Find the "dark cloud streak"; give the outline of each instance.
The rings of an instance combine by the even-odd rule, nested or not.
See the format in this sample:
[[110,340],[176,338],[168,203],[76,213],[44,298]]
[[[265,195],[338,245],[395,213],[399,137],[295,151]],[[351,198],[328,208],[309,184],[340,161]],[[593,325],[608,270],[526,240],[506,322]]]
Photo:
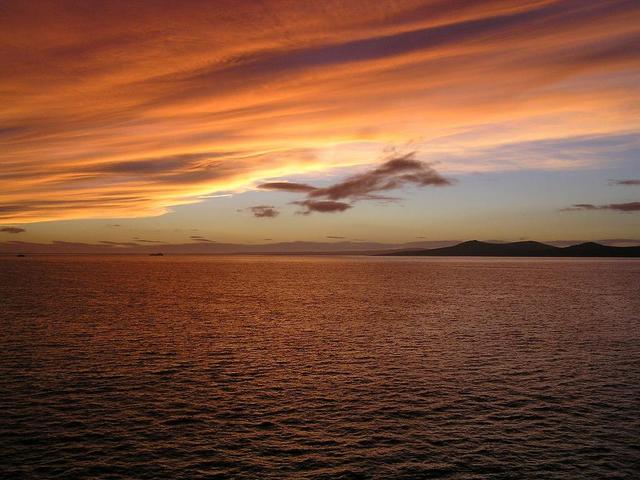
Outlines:
[[254,217],[259,218],[273,218],[279,215],[279,211],[272,206],[262,205],[250,207],[249,208]]
[[570,207],[562,209],[562,211],[584,211],[607,210],[611,210],[621,212],[633,212],[640,211],[640,202],[629,202],[627,203],[616,203],[603,205],[585,204],[575,204]]
[[610,183],[611,185],[624,186],[633,186],[640,185],[640,179],[626,179],[622,180],[611,180]]
[[313,192],[317,188],[310,185],[298,183],[288,182],[266,182],[268,183],[259,184],[257,188],[265,190],[270,190],[290,192],[298,193],[303,192]]
[[22,228],[16,227],[2,227],[1,229],[0,227],[0,232],[13,234],[17,234],[25,232],[26,230]]
[[327,200],[322,200],[318,201],[314,200],[305,200],[301,201],[296,201],[291,203],[307,208],[299,212],[300,214],[307,215],[313,212],[326,213],[331,213],[342,212],[352,208],[352,205],[342,202]]

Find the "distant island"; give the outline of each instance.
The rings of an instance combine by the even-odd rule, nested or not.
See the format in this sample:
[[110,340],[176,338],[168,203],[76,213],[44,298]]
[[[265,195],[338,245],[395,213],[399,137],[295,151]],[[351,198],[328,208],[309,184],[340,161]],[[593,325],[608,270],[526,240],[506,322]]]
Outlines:
[[488,256],[511,257],[640,257],[640,246],[620,247],[603,245],[593,242],[582,243],[565,247],[559,247],[533,241],[526,241],[507,243],[492,243],[474,240],[447,247],[428,249],[409,249],[385,252],[375,254],[383,256]]

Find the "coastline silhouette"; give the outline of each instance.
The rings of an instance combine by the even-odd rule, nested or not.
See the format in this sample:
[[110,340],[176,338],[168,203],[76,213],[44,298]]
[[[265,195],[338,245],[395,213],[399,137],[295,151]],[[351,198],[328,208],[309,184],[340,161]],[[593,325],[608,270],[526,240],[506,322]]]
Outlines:
[[506,243],[491,243],[472,240],[452,246],[432,249],[404,250],[376,254],[386,256],[493,256],[516,257],[640,257],[640,246],[621,247],[604,245],[593,242],[587,242],[565,247],[560,247],[533,241],[526,241]]

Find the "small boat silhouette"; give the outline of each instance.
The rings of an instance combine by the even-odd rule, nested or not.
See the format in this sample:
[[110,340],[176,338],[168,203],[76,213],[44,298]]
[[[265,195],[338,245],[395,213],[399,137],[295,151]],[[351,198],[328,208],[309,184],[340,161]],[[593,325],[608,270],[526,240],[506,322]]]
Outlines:
[[156,253],[150,253],[149,256],[163,256],[164,254],[160,252]]
[[15,256],[20,257],[24,257],[27,255],[23,254],[18,254]]

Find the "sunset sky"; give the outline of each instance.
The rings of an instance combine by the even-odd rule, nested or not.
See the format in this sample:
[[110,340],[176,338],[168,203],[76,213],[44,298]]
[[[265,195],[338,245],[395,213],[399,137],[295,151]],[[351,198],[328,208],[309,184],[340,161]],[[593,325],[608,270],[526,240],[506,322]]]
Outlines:
[[0,242],[185,243],[208,240],[240,243],[302,240],[404,242],[427,240],[561,240],[640,239],[640,1],[453,0],[321,1],[272,0],[132,1],[6,1],[0,2]]

